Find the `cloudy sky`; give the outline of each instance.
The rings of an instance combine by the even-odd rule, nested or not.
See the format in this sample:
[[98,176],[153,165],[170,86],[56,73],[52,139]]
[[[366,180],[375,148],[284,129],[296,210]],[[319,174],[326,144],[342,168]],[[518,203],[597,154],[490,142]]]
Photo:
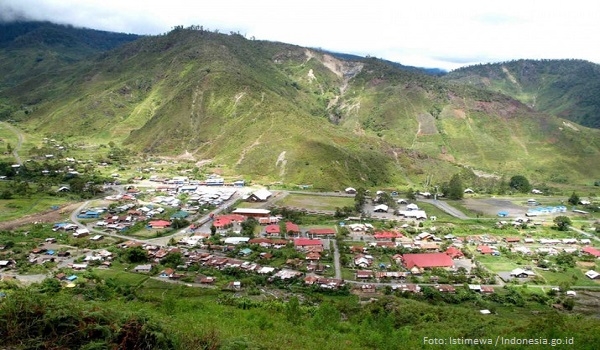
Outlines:
[[0,19],[24,18],[50,21],[97,29],[140,34],[158,34],[167,32],[174,26],[195,24],[224,33],[235,32],[258,39],[278,41],[360,55],[368,55],[414,66],[443,68],[449,70],[471,64],[502,61],[521,58],[578,58],[600,63],[600,51],[592,39],[600,33],[600,2],[587,0],[554,1],[520,0],[487,1],[483,0],[417,0],[413,1],[375,0],[364,1],[316,0],[291,1],[277,0],[143,0],[0,0]]

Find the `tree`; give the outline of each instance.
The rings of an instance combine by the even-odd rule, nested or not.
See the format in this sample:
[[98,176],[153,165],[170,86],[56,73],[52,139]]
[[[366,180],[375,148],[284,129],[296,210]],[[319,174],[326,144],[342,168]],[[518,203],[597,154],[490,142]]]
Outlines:
[[140,246],[136,246],[138,247],[134,247],[127,250],[124,255],[125,259],[131,263],[137,263],[144,262],[148,260],[147,252]]
[[184,263],[183,257],[182,257],[181,253],[176,253],[170,252],[172,253],[168,253],[161,261],[161,264],[167,267],[174,268]]
[[409,188],[405,194],[407,199],[410,200],[415,200],[416,198],[416,194],[414,189],[413,188]]
[[356,212],[361,213],[363,209],[363,207],[366,201],[366,190],[363,188],[358,188],[356,192],[354,200],[355,204],[354,208]]
[[570,225],[571,225],[571,221],[569,217],[565,216],[556,216],[553,221],[557,227],[559,231],[567,231]]
[[578,195],[577,195],[574,191],[568,200],[568,204],[569,203],[573,205],[577,205],[579,203],[580,199]]
[[525,176],[521,175],[516,175],[512,177],[511,178],[509,184],[510,188],[523,193],[527,193],[531,191],[532,187],[529,181]]
[[215,224],[211,224],[210,228],[211,236],[214,236],[215,235],[217,230],[216,226],[213,225]]
[[459,200],[464,197],[464,189],[461,178],[460,178],[459,174],[454,174],[450,180],[447,184],[444,189],[444,193],[448,199]]

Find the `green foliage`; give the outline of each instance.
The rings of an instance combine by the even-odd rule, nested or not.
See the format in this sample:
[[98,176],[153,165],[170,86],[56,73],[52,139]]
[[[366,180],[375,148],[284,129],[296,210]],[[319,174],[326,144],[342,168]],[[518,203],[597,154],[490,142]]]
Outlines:
[[442,186],[442,190],[446,197],[453,200],[461,200],[464,196],[464,189],[463,184],[461,178],[459,174],[454,174],[448,183],[447,183]]
[[516,60],[507,62],[477,65],[458,69],[451,72],[443,79],[453,81],[457,83],[473,85],[482,88],[492,88],[515,98],[539,111],[561,116],[582,125],[596,128],[600,127],[600,120],[597,116],[600,108],[600,98],[598,100],[600,69],[596,63],[580,60]]
[[569,198],[567,202],[573,205],[575,205],[579,204],[580,199],[576,192],[573,192]]
[[8,299],[3,302],[0,308],[0,319],[6,321],[0,323],[0,332],[3,336],[3,345],[12,348],[18,348],[97,349],[100,344],[110,348],[143,349],[174,349],[174,339],[166,334],[160,325],[154,320],[140,314],[119,313],[112,310],[105,311],[83,303],[77,303],[68,295],[56,294],[52,296],[36,293],[28,289],[14,291]]
[[354,199],[354,210],[359,213],[362,213],[363,211],[364,204],[366,203],[366,190],[361,187],[356,190],[356,193]]
[[569,217],[567,216],[558,216],[553,219],[554,224],[555,224],[559,231],[568,231],[569,227],[572,223]]
[[140,246],[135,246],[137,247],[130,248],[125,251],[123,255],[124,259],[127,261],[131,263],[140,263],[148,261],[148,256],[146,251]]
[[514,175],[516,176],[512,176],[509,183],[509,187],[519,192],[523,193],[527,193],[531,191],[532,187],[529,181],[525,176],[521,175]]
[[184,261],[183,257],[181,253],[176,253],[170,252],[160,261],[162,265],[167,266],[165,267],[175,268],[180,265],[183,265]]
[[251,217],[241,223],[241,234],[244,236],[250,237],[254,237],[255,233],[255,227],[257,227],[258,223],[258,222],[255,218]]

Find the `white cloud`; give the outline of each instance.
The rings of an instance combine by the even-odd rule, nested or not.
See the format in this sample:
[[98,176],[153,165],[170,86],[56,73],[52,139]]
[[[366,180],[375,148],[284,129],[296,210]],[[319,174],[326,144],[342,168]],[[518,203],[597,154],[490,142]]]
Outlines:
[[364,55],[368,54],[410,65],[452,69],[467,64],[523,58],[577,58],[600,62],[600,53],[591,41],[591,37],[600,31],[600,22],[595,18],[600,9],[600,3],[578,0],[559,3],[535,0],[522,1],[509,0],[493,2],[459,0],[451,1],[420,0],[412,3],[377,0],[370,1],[340,0],[289,2],[270,0],[227,0],[207,2],[195,0],[145,1],[135,0],[3,0],[0,6],[0,16],[7,17],[20,13],[31,19],[46,20],[98,29],[143,34],[157,34],[166,32],[176,25],[202,25],[206,28],[223,32],[235,31],[259,39],[280,41],[299,45]]

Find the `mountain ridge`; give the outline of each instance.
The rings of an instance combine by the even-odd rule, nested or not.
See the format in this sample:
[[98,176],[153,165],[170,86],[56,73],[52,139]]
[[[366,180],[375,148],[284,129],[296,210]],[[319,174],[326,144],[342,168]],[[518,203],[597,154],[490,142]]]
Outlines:
[[14,119],[30,132],[82,142],[107,143],[109,139],[146,156],[188,154],[198,159],[209,159],[229,173],[267,181],[314,185],[319,188],[332,188],[359,183],[371,186],[413,186],[434,174],[442,181],[466,168],[507,175],[522,172],[538,181],[589,181],[598,171],[598,166],[581,163],[599,155],[598,131],[579,126],[565,127],[563,120],[537,111],[507,95],[468,84],[458,84],[413,70],[406,70],[379,59],[345,60],[327,53],[294,45],[247,39],[238,34],[220,34],[193,28],[176,28],[165,35],[142,37],[76,62],[58,66],[51,75],[31,75],[4,89],[4,102],[13,108],[3,117]]
[[525,103],[539,111],[556,115],[587,127],[600,128],[600,101],[597,97],[600,93],[600,65],[584,60],[573,59],[567,60],[542,60],[520,59],[504,62],[478,65],[460,68],[449,73],[444,78],[450,81],[481,87],[496,89]]

